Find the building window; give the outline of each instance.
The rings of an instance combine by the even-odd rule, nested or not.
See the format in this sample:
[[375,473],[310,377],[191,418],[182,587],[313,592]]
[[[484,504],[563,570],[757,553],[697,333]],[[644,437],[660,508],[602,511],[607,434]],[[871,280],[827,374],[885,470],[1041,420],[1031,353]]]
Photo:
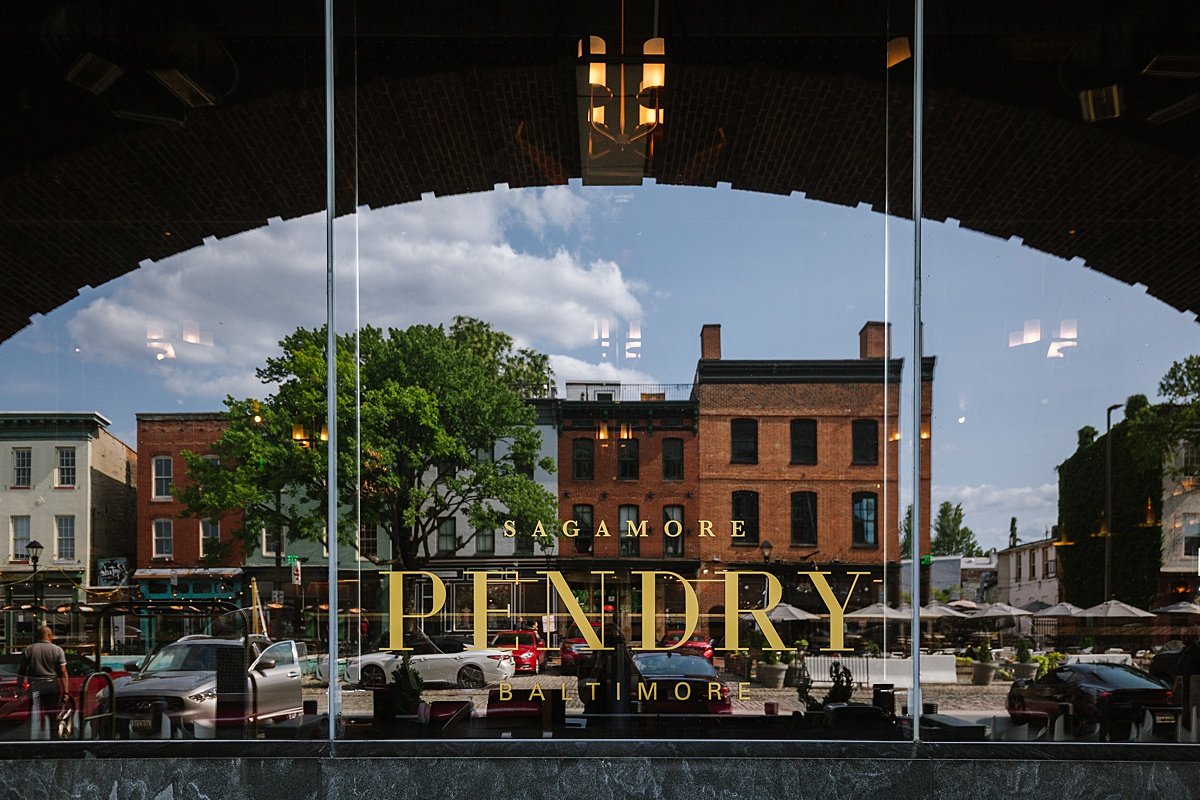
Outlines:
[[74,560],[76,551],[75,526],[75,517],[71,515],[60,515],[55,517],[56,527],[56,557],[61,560]]
[[663,538],[664,544],[663,548],[664,556],[673,557],[682,557],[684,553],[684,507],[680,505],[668,505],[663,507]]
[[573,466],[572,477],[576,480],[594,480],[594,441],[590,439],[574,439],[573,445],[572,462]]
[[534,554],[534,538],[531,534],[524,532],[518,532],[514,542],[514,554],[526,556]]
[[572,519],[578,524],[578,535],[575,539],[574,547],[576,553],[585,554],[592,554],[594,546],[594,526],[593,505],[575,505],[572,509]]
[[817,465],[817,427],[816,420],[808,419],[797,419],[791,421],[790,430],[790,439],[791,463],[799,465]]
[[30,540],[30,516],[11,516],[10,521],[12,546],[10,560],[27,560],[27,546]]
[[13,488],[31,488],[31,481],[32,452],[30,448],[14,448],[12,452],[13,454]]
[[743,536],[732,540],[736,544],[757,544],[759,540],[759,496],[758,492],[744,490],[732,492],[732,520],[741,520]]
[[166,499],[171,499],[171,489],[173,477],[173,462],[171,456],[158,456],[153,459],[153,499],[159,500]]
[[876,515],[877,495],[873,493],[862,492],[853,494],[852,501],[853,529],[852,544],[856,546],[876,547],[878,544],[876,526]]
[[437,555],[442,556],[452,555],[457,551],[458,545],[456,531],[456,519],[451,517],[440,520],[438,524],[437,535]]
[[619,556],[636,557],[640,555],[640,536],[636,535],[630,536],[629,532],[637,530],[639,523],[639,508],[635,505],[620,505],[619,510],[618,522],[619,528],[618,536],[619,546]]
[[220,524],[218,520],[208,519],[202,519],[200,522],[200,556],[212,555],[220,541]]
[[758,463],[757,435],[757,421],[753,419],[733,419],[731,423],[731,463]]
[[361,525],[359,535],[359,557],[371,559],[378,556],[378,526],[370,523]]
[[1032,551],[1029,554],[1029,580],[1037,580],[1037,556],[1036,552]]
[[684,479],[684,453],[683,440],[679,438],[667,438],[662,441],[662,480],[678,481]]
[[261,550],[263,555],[269,557],[278,555],[281,556],[285,554],[287,544],[286,529],[281,527],[274,530],[268,531],[265,527],[262,531],[262,541]]
[[478,554],[494,554],[495,550],[495,533],[494,529],[476,530],[475,539],[475,552]]
[[492,444],[486,446],[476,447],[473,452],[474,457],[476,462],[482,464],[495,462],[495,446],[493,442]]
[[1018,552],[1013,555],[1015,564],[1014,569],[1014,578],[1015,582],[1021,582],[1023,578],[1022,576],[1023,568],[1023,559],[1022,554]]
[[637,480],[639,476],[639,443],[637,439],[625,439],[618,442],[618,472],[617,476],[619,480]]
[[1052,559],[1048,559],[1045,563],[1045,578],[1052,578],[1056,577],[1056,561]]
[[169,558],[173,556],[173,519],[154,519],[153,524],[153,557],[158,558]]
[[801,546],[817,546],[817,494],[812,492],[793,492],[791,496],[791,544]]
[[860,465],[873,465],[878,463],[878,422],[874,420],[855,420],[852,424],[852,463]]
[[56,448],[57,456],[57,465],[56,486],[63,488],[72,488],[76,486],[76,448],[72,447]]

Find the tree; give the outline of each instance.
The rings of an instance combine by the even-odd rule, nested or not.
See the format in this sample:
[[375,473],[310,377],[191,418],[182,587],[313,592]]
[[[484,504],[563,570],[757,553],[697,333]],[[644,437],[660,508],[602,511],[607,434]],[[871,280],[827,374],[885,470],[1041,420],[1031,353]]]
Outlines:
[[[338,458],[340,506],[351,510],[360,501],[363,525],[380,526],[392,543],[392,559],[380,562],[406,569],[419,569],[436,551],[439,522],[460,513],[466,516],[471,532],[455,538],[455,552],[472,540],[476,531],[499,529],[504,519],[514,520],[521,535],[528,535],[541,523],[549,536],[556,530],[557,498],[532,479],[535,467],[553,471],[553,459],[539,459],[540,443],[535,410],[521,394],[543,394],[552,376],[547,357],[529,350],[514,350],[511,337],[478,320],[459,317],[450,330],[421,324],[403,330],[366,327],[359,332],[361,402],[356,410],[354,340],[351,335],[337,337]],[[190,515],[206,517],[237,509],[245,510],[245,527],[235,533],[252,548],[261,530],[285,532],[288,539],[324,540],[327,455],[319,434],[325,419],[325,330],[298,329],[280,342],[282,352],[256,371],[260,380],[279,389],[263,399],[226,400],[230,425],[216,445],[219,464],[188,454],[190,485],[178,491]],[[357,539],[353,514],[342,514],[338,526],[339,541],[351,544]],[[356,462],[355,435],[361,435],[361,473]]]
[[901,542],[900,547],[902,559],[912,558],[912,549],[913,513],[913,507],[910,503],[906,508],[905,516],[901,524]]
[[931,546],[931,553],[936,556],[953,555],[972,557],[985,555],[976,540],[973,532],[963,524],[963,512],[960,504],[952,505],[948,502],[943,502],[940,506],[934,524],[934,534]]
[[1015,516],[1010,518],[1009,539],[1009,547],[1016,547],[1021,541],[1018,535],[1017,519]]

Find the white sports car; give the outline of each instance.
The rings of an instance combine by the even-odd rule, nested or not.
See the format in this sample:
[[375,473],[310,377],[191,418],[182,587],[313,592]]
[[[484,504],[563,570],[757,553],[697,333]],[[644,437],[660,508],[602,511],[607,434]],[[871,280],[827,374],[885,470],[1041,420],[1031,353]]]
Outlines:
[[[427,639],[413,643],[411,664],[425,684],[445,684],[466,688],[484,688],[491,684],[510,679],[515,674],[516,666],[511,651],[497,649],[467,649],[460,652],[445,653]],[[382,651],[348,658],[345,663],[344,679],[348,684],[383,685],[394,681],[393,673],[401,664],[404,653],[397,651]],[[327,682],[329,673],[327,656],[318,662],[317,676]]]

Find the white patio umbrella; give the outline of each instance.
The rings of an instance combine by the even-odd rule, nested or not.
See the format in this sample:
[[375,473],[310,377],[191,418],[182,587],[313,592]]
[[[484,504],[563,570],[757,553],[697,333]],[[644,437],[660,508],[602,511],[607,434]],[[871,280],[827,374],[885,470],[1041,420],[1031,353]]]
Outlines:
[[1155,617],[1153,613],[1137,608],[1118,600],[1113,599],[1089,608],[1075,615],[1082,618],[1111,619],[1123,619],[1146,618]]
[[898,609],[894,609],[882,603],[877,603],[845,614],[844,618],[862,621],[885,621],[906,622],[911,621],[911,612],[906,613]]
[[997,619],[1014,618],[1032,616],[1032,612],[1021,609],[1002,602],[997,602],[989,605],[985,608],[970,616],[970,618],[975,620],[984,619]]
[[[779,603],[767,613],[767,618],[773,622],[806,621],[822,619],[821,617],[789,604],[785,603]],[[754,616],[746,613],[740,618],[744,621],[754,621]]]
[[1153,613],[1161,614],[1200,615],[1200,605],[1190,602],[1178,602],[1164,607],[1152,609]]
[[1033,613],[1037,617],[1070,617],[1077,616],[1083,609],[1073,604],[1064,601]]
[[936,603],[931,603],[921,608],[921,617],[930,619],[951,618],[967,618],[969,615],[949,606]]
[[963,598],[962,598],[948,602],[948,606],[959,610],[968,611],[975,611],[980,607],[976,602]]

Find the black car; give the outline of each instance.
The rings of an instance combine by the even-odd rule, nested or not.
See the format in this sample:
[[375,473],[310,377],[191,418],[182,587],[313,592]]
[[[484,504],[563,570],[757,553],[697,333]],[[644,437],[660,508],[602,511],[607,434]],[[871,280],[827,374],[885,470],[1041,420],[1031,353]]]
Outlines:
[[1133,724],[1141,724],[1147,711],[1152,712],[1155,732],[1165,734],[1172,733],[1180,710],[1176,705],[1172,690],[1164,682],[1141,670],[1121,664],[1103,663],[1073,663],[1056,668],[1037,680],[1021,679],[1014,681],[1007,698],[1007,709],[1014,722],[1032,722],[1052,719],[1057,716],[1060,703],[1070,703],[1074,735],[1084,735],[1098,726],[1102,738],[1122,739],[1127,737]]

